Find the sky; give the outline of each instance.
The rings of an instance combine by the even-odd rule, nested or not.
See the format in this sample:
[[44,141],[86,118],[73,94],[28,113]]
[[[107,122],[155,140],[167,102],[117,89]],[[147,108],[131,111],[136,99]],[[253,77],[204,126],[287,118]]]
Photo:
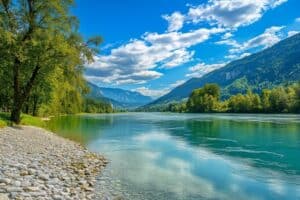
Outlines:
[[85,76],[87,80],[103,87],[109,87],[120,88],[133,91],[137,91],[145,95],[157,98],[165,94],[177,86],[194,77],[200,77],[209,72],[224,66],[229,62],[246,56],[269,47],[282,40],[300,31],[300,0],[294,0],[76,0],[76,4],[72,11],[74,15],[78,17],[80,24],[79,32],[86,38],[97,35],[102,36],[104,40],[100,47],[100,53],[94,56],[94,62],[86,64]]

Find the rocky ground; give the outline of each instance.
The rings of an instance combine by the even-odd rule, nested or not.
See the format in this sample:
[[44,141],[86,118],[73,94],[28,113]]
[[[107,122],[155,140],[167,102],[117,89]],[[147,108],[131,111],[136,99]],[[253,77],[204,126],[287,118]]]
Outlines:
[[28,127],[23,126],[18,128],[7,127],[0,130],[0,200],[15,199],[20,199],[24,200],[37,199],[41,200],[52,199],[56,200],[65,199],[78,199],[82,200],[87,199],[95,199],[94,187],[96,182],[96,177],[106,165],[107,161],[104,157],[88,152],[85,148],[78,144],[55,135],[40,128]]

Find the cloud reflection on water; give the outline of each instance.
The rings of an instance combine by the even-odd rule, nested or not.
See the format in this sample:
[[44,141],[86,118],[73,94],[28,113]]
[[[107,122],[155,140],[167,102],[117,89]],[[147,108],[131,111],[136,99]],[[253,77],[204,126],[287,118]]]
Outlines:
[[[162,133],[160,129],[160,132],[150,132],[138,135],[133,135],[129,144],[138,144],[135,151],[115,151],[108,156],[113,160],[113,168],[122,168],[121,179],[128,182],[134,187],[141,188],[145,190],[159,191],[162,190],[171,192],[179,199],[188,199],[187,195],[201,198],[212,199],[232,199],[233,196],[238,199],[295,199],[300,198],[299,192],[299,188],[291,184],[281,181],[276,173],[271,170],[260,170],[247,165],[231,158],[217,155],[202,147],[191,147],[184,141],[167,133]],[[264,180],[258,180],[250,174],[254,174],[258,177],[264,177]],[[102,149],[110,149],[110,146],[105,147],[105,143],[102,143]]]

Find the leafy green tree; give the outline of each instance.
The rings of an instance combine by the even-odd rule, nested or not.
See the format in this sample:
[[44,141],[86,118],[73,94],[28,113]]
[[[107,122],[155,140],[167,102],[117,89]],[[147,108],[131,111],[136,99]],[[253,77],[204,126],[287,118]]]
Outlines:
[[255,113],[260,112],[261,108],[261,101],[259,95],[252,93],[249,89],[247,93],[248,94],[242,95],[244,94],[238,94],[230,97],[230,98],[228,101],[228,110],[229,112],[246,113]]
[[[94,46],[100,43],[99,38],[93,38],[85,43],[78,33],[78,23],[75,17],[70,14],[69,10],[73,3],[73,0],[0,0],[0,49],[1,61],[0,65],[8,75],[10,79],[8,88],[13,88],[12,101],[11,120],[16,123],[20,123],[20,114],[26,101],[30,98],[30,94],[37,85],[37,79],[47,79],[49,75],[58,71],[65,77],[70,77],[80,71],[84,62],[92,60]],[[69,102],[80,97],[73,89],[65,92],[68,97]],[[68,104],[64,104],[65,109],[75,109]]]
[[249,88],[246,94],[241,94],[241,93],[232,96],[228,99],[224,101],[219,101],[220,93],[217,85],[213,84],[208,84],[201,88],[194,90],[190,96],[186,104],[174,103],[169,104],[164,111],[179,112],[223,112],[246,113],[258,113],[262,112],[267,113],[300,113],[300,82],[290,85],[282,86],[271,89],[263,89],[261,94],[253,93]]
[[293,111],[296,113],[300,113],[300,82],[299,82],[294,86],[295,92],[295,100],[294,107]]
[[279,113],[284,112],[288,112],[289,103],[289,99],[288,95],[283,87],[279,87],[271,90],[270,96],[269,101],[270,99],[270,111],[272,112]]
[[193,91],[188,100],[187,105],[187,109],[191,112],[215,112],[219,102],[220,94],[220,89],[218,85],[214,84],[206,84],[203,88],[197,89]]
[[261,100],[262,111],[266,113],[271,111],[270,107],[271,109],[270,98],[271,90],[267,89],[264,89],[263,91],[262,89]]

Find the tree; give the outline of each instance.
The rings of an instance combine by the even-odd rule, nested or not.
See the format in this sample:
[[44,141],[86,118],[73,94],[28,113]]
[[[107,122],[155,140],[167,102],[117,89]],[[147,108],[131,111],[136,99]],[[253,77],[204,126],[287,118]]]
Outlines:
[[295,90],[295,97],[294,110],[292,110],[296,113],[300,113],[300,82],[296,83],[298,84],[295,84],[294,88]]
[[232,96],[228,99],[224,101],[219,101],[220,93],[219,87],[214,84],[206,84],[203,88],[195,89],[190,96],[186,104],[186,107],[183,107],[184,104],[173,103],[169,104],[166,110],[173,112],[221,112],[248,113],[257,113],[261,112],[270,113],[280,113],[284,112],[295,113],[300,113],[300,82],[291,85],[281,86],[271,89],[264,89],[261,94],[253,93],[249,88],[246,94],[241,94],[241,93]]
[[250,90],[249,89],[245,95],[241,94],[238,94],[230,97],[228,101],[228,110],[229,112],[246,113],[257,113],[261,111],[261,100],[259,95],[254,93]]
[[267,89],[264,89],[262,92],[261,97],[261,101],[262,111],[265,112],[269,112],[271,111],[270,107],[271,109],[270,98],[271,90]]
[[[75,17],[70,15],[69,10],[73,3],[73,0],[0,0],[0,39],[1,69],[9,75],[11,81],[7,82],[13,90],[12,101],[11,120],[16,123],[20,123],[20,114],[23,107],[30,96],[30,94],[37,85],[36,83],[37,79],[45,79],[56,71],[61,71],[66,78],[67,73],[74,74],[72,72],[80,71],[84,62],[92,60],[93,51],[88,44],[99,44],[99,38],[93,38],[85,43],[78,33],[78,23]],[[75,93],[69,91],[68,94],[70,98],[76,97]]]
[[270,108],[271,112],[279,113],[284,112],[288,112],[289,99],[288,95],[283,87],[278,87],[271,90],[269,101],[270,99]]
[[218,85],[216,84],[207,84],[202,88],[200,88],[193,91],[188,100],[187,105],[187,109],[191,112],[214,112],[218,106],[220,95],[220,89]]

